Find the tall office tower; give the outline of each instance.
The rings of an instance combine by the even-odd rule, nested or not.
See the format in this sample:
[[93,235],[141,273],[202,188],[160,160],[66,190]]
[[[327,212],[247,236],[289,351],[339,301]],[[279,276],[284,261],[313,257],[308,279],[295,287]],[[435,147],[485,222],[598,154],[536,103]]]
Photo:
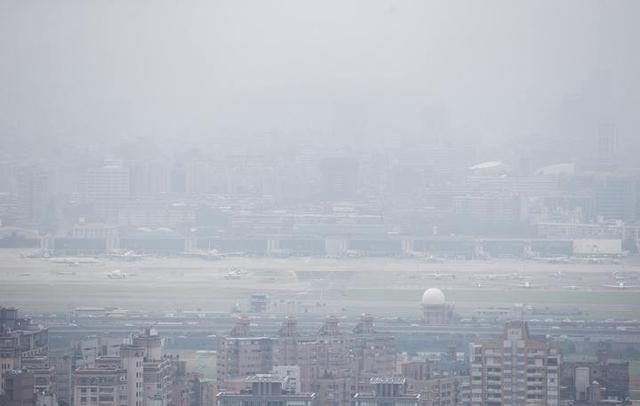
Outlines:
[[263,406],[312,406],[319,405],[316,401],[316,396],[312,393],[292,393],[286,389],[287,385],[287,378],[273,374],[259,374],[247,378],[246,381],[250,387],[247,391],[233,393],[227,392],[220,392],[217,397],[219,406],[235,406],[240,405]]
[[34,166],[19,168],[16,173],[16,212],[13,220],[19,225],[39,228],[48,226],[53,219],[53,197],[51,180],[45,171],[41,168]]
[[186,193],[190,195],[201,195],[208,192],[211,182],[211,170],[208,163],[195,160],[189,162],[186,166]]
[[187,189],[187,170],[184,164],[178,163],[171,168],[170,175],[169,192],[176,194],[184,194]]
[[170,187],[170,173],[168,164],[164,162],[148,161],[132,161],[127,164],[130,172],[130,192],[132,196],[140,197],[141,196],[156,196],[167,193]]
[[368,119],[368,106],[366,101],[355,99],[350,100],[343,100],[335,101],[332,106],[332,132],[330,136],[326,137],[329,145],[340,148],[345,148],[361,149],[365,146],[363,144],[366,135]]
[[607,124],[603,124],[598,128],[597,141],[597,156],[599,165],[603,169],[610,169],[615,167],[618,156],[618,146],[619,144],[618,129],[614,124],[611,123]]
[[523,321],[510,321],[505,326],[503,336],[498,339],[482,341],[470,344],[471,370],[471,405],[482,406],[558,405],[560,356],[558,344],[543,340],[535,339],[530,336],[527,323]]
[[638,183],[635,177],[625,175],[605,175],[594,178],[595,210],[596,217],[603,220],[621,220],[627,222],[632,222],[638,219]]
[[337,201],[350,199],[356,196],[358,185],[358,162],[354,159],[346,157],[335,157],[331,158],[326,158],[319,162],[319,166],[321,177],[321,191],[323,199]]
[[128,406],[144,406],[144,389],[143,370],[144,350],[143,348],[130,345],[122,345],[120,351],[120,365],[126,372],[126,379],[128,387]]
[[273,362],[273,339],[266,337],[257,337],[252,334],[249,327],[249,320],[245,318],[240,318],[228,336],[219,336],[218,340],[217,361],[217,380],[218,390],[228,390],[233,381],[243,381],[249,376],[257,374],[264,374],[268,373],[272,370]]
[[93,205],[96,215],[102,220],[109,220],[117,218],[118,210],[121,206],[130,196],[130,175],[129,168],[118,165],[106,165],[101,167],[88,170],[85,175],[84,180],[84,190],[85,200]]

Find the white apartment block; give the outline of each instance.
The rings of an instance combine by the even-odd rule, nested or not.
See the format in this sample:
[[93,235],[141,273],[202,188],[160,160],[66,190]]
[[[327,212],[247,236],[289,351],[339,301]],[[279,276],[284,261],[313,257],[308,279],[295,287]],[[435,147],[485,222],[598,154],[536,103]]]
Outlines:
[[471,360],[471,405],[476,406],[522,406],[527,405],[554,406],[558,405],[560,355],[558,346],[551,342],[530,338],[526,322],[514,321],[506,324],[503,336],[499,339],[483,341],[471,344],[470,352]]

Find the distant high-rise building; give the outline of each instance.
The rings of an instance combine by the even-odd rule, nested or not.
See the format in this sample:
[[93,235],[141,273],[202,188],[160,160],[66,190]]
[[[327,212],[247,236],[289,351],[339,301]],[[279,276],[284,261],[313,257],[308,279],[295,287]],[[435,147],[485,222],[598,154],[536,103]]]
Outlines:
[[512,321],[505,325],[503,336],[497,339],[482,341],[470,344],[471,372],[471,405],[476,406],[503,405],[542,405],[553,406],[559,404],[559,377],[560,359],[559,346],[554,343],[530,337],[527,323],[522,321]]
[[611,169],[617,164],[619,142],[618,129],[614,124],[610,123],[608,124],[603,124],[598,128],[597,141],[597,154],[598,162],[602,169]]
[[171,169],[170,176],[170,192],[176,194],[182,194],[186,193],[187,189],[187,171],[186,167],[182,164],[177,164]]
[[87,171],[84,178],[84,188],[85,200],[89,203],[93,205],[96,216],[102,220],[112,220],[117,218],[118,210],[121,206],[130,196],[130,173],[129,168],[114,164],[110,164],[97,168],[93,168]]
[[358,162],[354,159],[346,157],[334,157],[332,158],[326,158],[320,161],[319,165],[321,177],[321,191],[323,199],[337,201],[344,200],[348,200],[356,196],[358,184]]
[[126,199],[130,196],[130,173],[128,168],[118,165],[106,165],[101,167],[88,170],[85,176],[85,182],[86,188],[85,192],[87,200],[91,202],[112,201],[118,201]]
[[358,100],[341,100],[343,101],[334,102],[332,108],[332,131],[330,145],[340,147],[347,147],[362,148],[367,127],[368,115],[368,107],[366,102]]
[[637,220],[637,211],[639,194],[637,181],[633,176],[619,175],[605,175],[594,178],[595,213],[598,219],[607,220],[619,220],[627,222],[632,222]]
[[130,190],[131,196],[157,196],[169,192],[170,182],[170,173],[168,165],[163,162],[149,162],[145,161],[139,162],[138,161],[128,163],[128,167],[130,172]]
[[35,166],[31,166],[18,169],[16,175],[16,212],[13,221],[18,225],[40,228],[46,227],[50,225],[54,218],[53,208],[54,209],[51,180],[47,173],[42,168]]

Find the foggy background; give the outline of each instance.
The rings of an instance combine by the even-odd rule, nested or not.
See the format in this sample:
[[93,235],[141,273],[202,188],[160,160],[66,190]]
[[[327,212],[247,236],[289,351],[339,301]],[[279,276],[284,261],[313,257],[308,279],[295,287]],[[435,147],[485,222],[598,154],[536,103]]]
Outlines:
[[638,50],[640,3],[636,1],[346,1],[234,1],[4,0],[0,4],[0,132],[4,155],[25,152],[43,157],[56,156],[68,149],[113,148],[126,140],[144,138],[137,153],[153,154],[198,146],[202,153],[267,151],[297,142],[355,149],[383,149],[386,145],[419,143],[466,144],[476,148],[480,157],[493,158],[533,152],[548,163],[571,160],[592,152],[599,125],[615,122],[622,154],[628,161],[639,147],[640,57]]

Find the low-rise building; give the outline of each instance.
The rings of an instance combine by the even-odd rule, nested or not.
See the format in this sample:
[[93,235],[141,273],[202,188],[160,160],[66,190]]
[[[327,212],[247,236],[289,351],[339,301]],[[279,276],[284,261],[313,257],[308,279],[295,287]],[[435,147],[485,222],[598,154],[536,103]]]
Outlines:
[[127,371],[123,368],[113,368],[85,367],[75,371],[73,378],[73,397],[75,406],[132,406],[129,402],[129,394],[127,376]]
[[353,398],[353,406],[422,406],[422,403],[420,394],[411,394],[407,393],[407,383],[406,378],[394,376],[392,377],[379,377],[371,378],[370,383],[373,390],[369,393],[356,393]]
[[317,406],[315,393],[293,393],[286,390],[287,385],[286,382],[288,378],[275,374],[259,374],[247,378],[246,381],[250,385],[250,389],[235,393],[223,392],[219,393],[217,397],[218,401],[218,406],[241,406],[245,405],[258,406],[270,406],[274,405],[283,406]]

